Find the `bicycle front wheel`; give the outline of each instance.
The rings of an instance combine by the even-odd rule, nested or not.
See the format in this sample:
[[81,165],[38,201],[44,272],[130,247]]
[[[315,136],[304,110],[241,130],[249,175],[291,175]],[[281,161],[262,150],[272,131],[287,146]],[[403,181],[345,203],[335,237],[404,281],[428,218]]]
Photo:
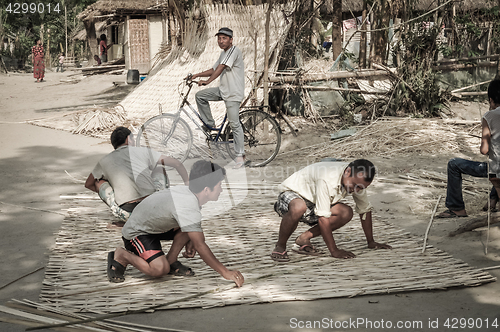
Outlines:
[[[246,159],[250,161],[250,166],[255,167],[264,166],[270,162],[275,158],[279,151],[281,143],[281,135],[278,123],[267,113],[260,110],[246,110],[239,114],[241,125],[242,123],[244,134],[244,146]],[[228,146],[228,152],[233,159],[236,157],[232,144]],[[229,124],[226,128],[226,138],[232,137],[232,132]]]
[[141,127],[137,135],[136,141],[136,145],[150,148],[159,152],[166,156],[170,156],[182,162],[184,162],[187,158],[192,145],[193,138],[191,130],[185,120],[173,114],[161,114],[146,121]]

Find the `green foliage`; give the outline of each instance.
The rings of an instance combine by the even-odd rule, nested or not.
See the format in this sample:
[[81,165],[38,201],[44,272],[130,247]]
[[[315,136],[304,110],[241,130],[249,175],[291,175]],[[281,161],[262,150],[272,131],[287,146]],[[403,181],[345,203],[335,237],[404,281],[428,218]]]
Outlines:
[[[9,0],[0,0],[0,25],[0,39],[4,39],[7,36],[15,36],[15,48],[13,56],[22,60],[26,60],[31,53],[31,48],[35,43],[36,38],[39,38],[42,31],[44,38],[44,45],[46,52],[49,51],[53,57],[61,52],[60,43],[64,48],[66,42],[64,5],[67,9],[68,40],[73,33],[83,28],[83,24],[75,17],[88,6],[96,2],[98,0],[69,0],[41,1],[35,3],[44,3],[46,11],[44,13],[34,12],[19,13],[7,12],[8,5],[13,2]],[[47,10],[49,2],[53,10],[58,3],[59,12],[53,11],[49,14]],[[48,48],[48,37],[50,40],[50,50]]]
[[400,74],[402,79],[395,87],[393,98],[390,105],[391,111],[395,113],[401,112],[413,114],[415,116],[436,116],[442,108],[447,107],[449,98],[449,92],[442,89],[438,83],[437,73],[431,69],[433,62],[439,51],[445,51],[451,54],[452,50],[445,45],[441,45],[438,41],[438,36],[440,32],[440,27],[436,24],[429,27],[420,22],[416,22],[402,31],[402,37],[394,49],[394,52],[400,54],[402,59],[402,64],[400,67]]

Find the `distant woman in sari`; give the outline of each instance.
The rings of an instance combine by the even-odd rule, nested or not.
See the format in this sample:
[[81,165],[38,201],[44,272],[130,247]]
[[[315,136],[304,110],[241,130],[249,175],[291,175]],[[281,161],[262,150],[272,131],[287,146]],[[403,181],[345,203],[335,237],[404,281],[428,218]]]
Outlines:
[[44,61],[44,49],[40,40],[41,39],[36,39],[35,44],[36,42],[36,45],[32,47],[33,71],[34,76],[37,80],[36,82],[38,83],[43,81],[45,68]]

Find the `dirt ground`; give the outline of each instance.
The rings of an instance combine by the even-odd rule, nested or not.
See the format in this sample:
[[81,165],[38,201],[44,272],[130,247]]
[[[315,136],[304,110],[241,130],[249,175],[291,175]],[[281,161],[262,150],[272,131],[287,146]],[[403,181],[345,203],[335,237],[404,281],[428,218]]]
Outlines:
[[[112,82],[125,80],[124,76],[101,75],[87,78],[77,83],[62,83],[73,71],[63,73],[47,72],[45,83],[35,84],[31,74],[0,75],[0,216],[1,230],[0,263],[2,267],[0,278],[0,306],[13,298],[37,301],[44,277],[43,267],[47,264],[50,249],[54,244],[56,233],[64,217],[60,212],[59,195],[85,191],[81,183],[76,183],[66,172],[78,178],[86,177],[99,159],[113,149],[106,140],[76,135],[63,131],[39,127],[23,123],[28,120],[52,117],[94,105],[111,105],[122,99],[131,87],[114,88]],[[122,320],[180,330],[199,331],[318,331],[322,329],[301,328],[300,322],[329,320],[344,321],[364,319],[373,322],[403,322],[408,327],[395,330],[407,331],[448,330],[444,325],[447,319],[462,318],[480,320],[484,327],[459,329],[465,331],[500,331],[500,327],[491,327],[495,318],[500,326],[500,287],[498,281],[477,287],[459,288],[300,302],[229,306],[220,308],[171,310],[123,317]],[[370,198],[379,217],[390,221],[422,239],[438,196],[443,195],[438,211],[444,210],[445,189],[390,182],[386,179],[397,179],[399,175],[424,169],[446,173],[446,162],[453,157],[484,158],[477,154],[437,154],[430,155],[397,155],[390,158],[373,155],[365,156],[377,165],[381,179],[375,181],[369,189]],[[446,235],[466,220],[448,220],[436,219],[431,230],[428,243],[477,268],[500,265],[500,227],[492,226],[489,236],[488,255],[484,254],[487,232],[481,229],[451,238]],[[279,156],[267,169],[247,169],[247,175],[250,180],[280,182],[292,171],[319,160],[295,157]],[[296,121],[301,129],[297,138],[285,131],[283,151],[292,150],[328,140],[331,129]],[[458,118],[472,120],[480,119],[477,103],[453,103],[452,109]],[[481,197],[473,199],[466,195],[468,214],[479,215],[479,208],[486,200],[486,193]],[[0,331],[24,331],[24,326],[0,322]],[[371,330],[363,324],[342,329],[326,328],[322,330]],[[488,186],[486,180],[478,180],[478,187],[486,192]],[[500,269],[489,271],[493,275],[500,278]],[[409,325],[422,323],[422,328]],[[390,330],[380,326],[377,331]],[[271,249],[274,239],[269,239]],[[485,328],[487,319],[490,327]]]

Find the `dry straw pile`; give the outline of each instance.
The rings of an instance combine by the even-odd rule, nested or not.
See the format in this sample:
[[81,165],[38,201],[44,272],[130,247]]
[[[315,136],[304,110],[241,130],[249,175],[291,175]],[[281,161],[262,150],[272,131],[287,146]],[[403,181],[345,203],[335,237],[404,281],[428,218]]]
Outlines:
[[418,154],[434,155],[450,152],[476,152],[480,143],[479,139],[469,133],[478,128],[479,123],[448,121],[439,119],[381,118],[366,127],[361,127],[353,136],[317,145],[312,147],[308,147],[309,151],[308,157],[323,157],[352,158],[370,155],[376,155],[388,157],[395,155]]

